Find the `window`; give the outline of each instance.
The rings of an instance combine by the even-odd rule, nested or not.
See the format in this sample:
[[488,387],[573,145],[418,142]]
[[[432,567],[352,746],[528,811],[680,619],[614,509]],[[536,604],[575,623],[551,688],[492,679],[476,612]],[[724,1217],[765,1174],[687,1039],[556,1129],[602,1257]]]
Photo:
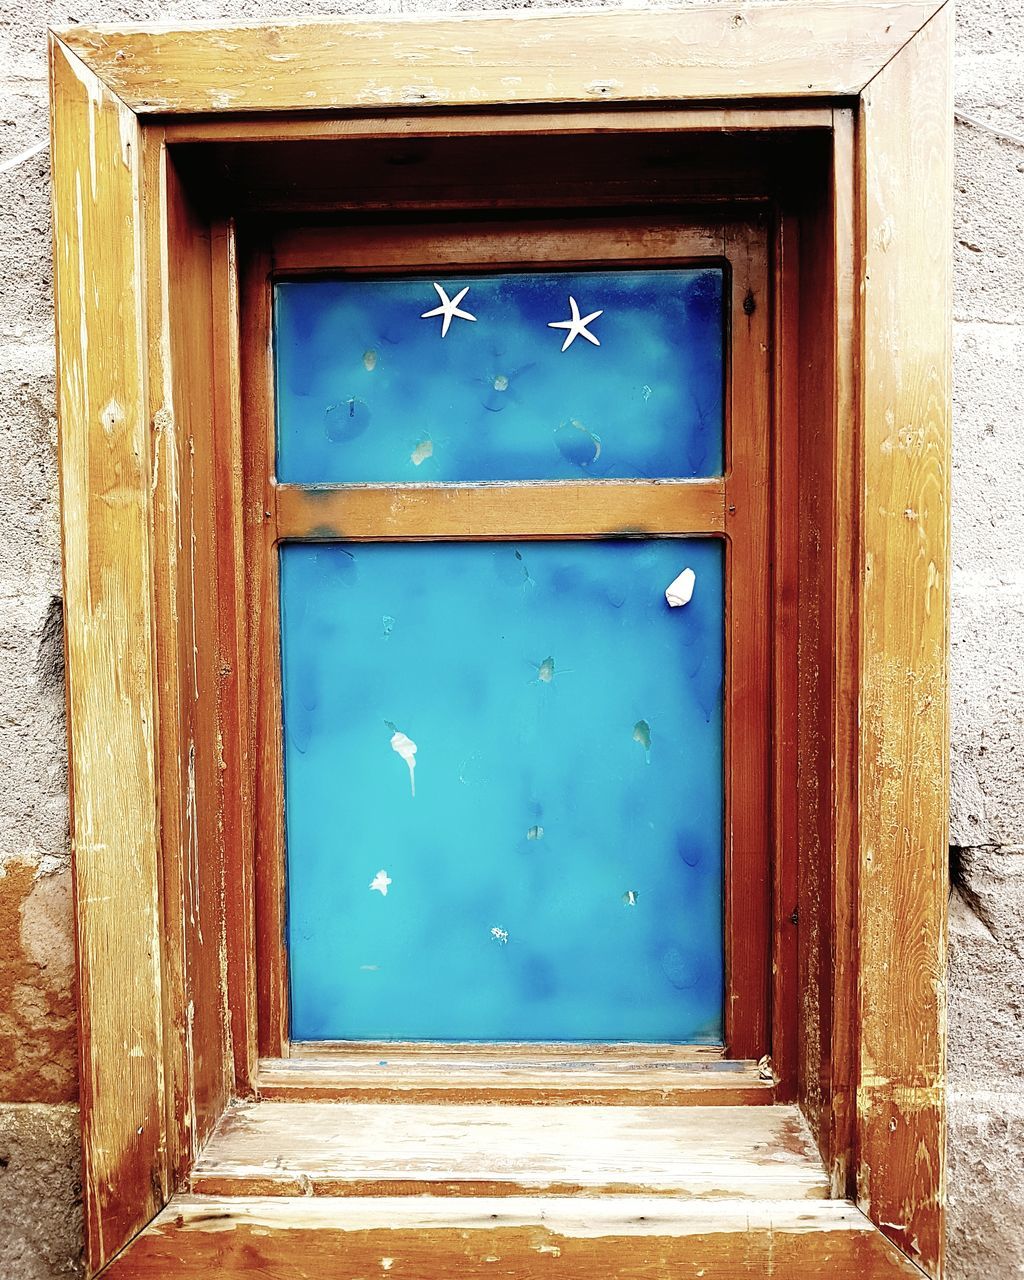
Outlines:
[[[300,1259],[443,1273],[493,1266],[605,1272],[634,1266],[638,1245],[673,1270],[879,1276],[941,1271],[943,1208],[943,964],[950,241],[949,7],[866,3],[430,20],[317,20],[265,27],[67,31],[51,35],[55,270],[70,733],[82,1056],[83,1186],[90,1270],[117,1275],[292,1273]],[[723,1044],[493,1044],[332,1046],[293,1038],[287,945],[287,830],[287,689],[289,565],[347,550],[379,567],[359,588],[381,592],[404,554],[430,562],[420,607],[461,599],[455,558],[507,566],[507,551],[571,558],[574,581],[614,582],[613,557],[699,550],[720,555]],[[435,417],[410,439],[371,433],[358,387],[339,392],[314,478],[277,471],[271,283],[422,284],[416,334],[462,307],[433,349],[450,353],[459,325],[482,341],[485,310],[455,299],[469,280],[721,270],[724,347],[722,470],[697,457],[645,468],[584,416],[553,441],[524,430],[513,471],[507,451],[466,457]],[[375,757],[402,821],[440,799],[443,768],[427,723],[383,710]],[[620,748],[643,788],[673,741],[654,715],[633,711],[588,741],[606,769]],[[547,642],[530,655],[525,685],[486,683],[488,694],[571,696],[574,671]],[[406,878],[375,858],[356,886],[364,909],[403,908]],[[591,349],[564,306],[528,332],[573,360]],[[625,884],[615,924],[672,921],[671,905]],[[693,594],[657,624],[691,626],[709,602],[707,564],[694,563]],[[520,936],[494,915],[484,954],[507,977]],[[361,475],[330,475],[323,463],[363,424]],[[467,1158],[408,1172],[439,1129]],[[523,858],[555,855],[556,826],[531,821]],[[467,1101],[530,1104],[487,1108],[494,1127],[450,1121]],[[610,309],[572,294],[595,337],[609,336]],[[480,1213],[482,1188],[539,1194]],[[524,380],[487,364],[495,397]],[[353,1034],[351,999],[324,1033]],[[768,1046],[775,1075],[763,1082],[752,1058]],[[587,1019],[622,1010],[598,992]],[[628,803],[629,786],[608,786],[602,804]],[[600,1169],[586,1162],[593,1135],[606,1146]],[[543,455],[564,472],[547,479],[533,463]],[[481,804],[466,823],[505,820]],[[605,909],[599,877],[582,900]],[[645,1139],[627,1151],[637,1107]],[[658,1197],[638,1220],[632,1195]]]
[[248,462],[271,517],[249,548],[267,585],[260,642],[263,835],[260,935],[280,1000],[261,1009],[267,1052],[287,1052],[290,1041],[643,1043],[716,1046],[743,1059],[767,1053],[770,857],[768,834],[768,427],[766,230],[757,224],[647,223],[592,216],[509,230],[489,222],[282,231],[254,260],[247,301],[263,362],[255,361]]

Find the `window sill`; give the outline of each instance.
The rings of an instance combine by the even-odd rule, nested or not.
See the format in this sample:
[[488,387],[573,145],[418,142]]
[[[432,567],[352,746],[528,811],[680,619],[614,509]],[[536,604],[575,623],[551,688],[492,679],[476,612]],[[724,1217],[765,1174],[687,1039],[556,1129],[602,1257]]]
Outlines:
[[512,1104],[540,1103],[623,1104],[646,1106],[770,1105],[776,1099],[776,1084],[762,1078],[757,1064],[751,1061],[725,1061],[720,1050],[651,1049],[647,1050],[560,1046],[528,1052],[500,1047],[468,1046],[437,1052],[380,1045],[375,1050],[293,1046],[292,1058],[260,1060],[257,1087],[260,1098],[269,1101],[407,1102],[426,1103],[474,1102]]
[[706,1280],[735,1280],[782,1276],[789,1280],[920,1280],[921,1273],[849,1201],[681,1201],[636,1197],[590,1198],[439,1198],[422,1196],[393,1198],[233,1198],[177,1196],[104,1273],[109,1280],[226,1280],[257,1275],[264,1280],[293,1280],[314,1275],[346,1280],[358,1277],[532,1277],[544,1275],[607,1280],[628,1276],[656,1280],[701,1276]]
[[807,1126],[797,1107],[684,1107],[529,1105],[297,1102],[262,1101],[229,1107],[194,1165],[189,1186],[193,1193],[218,1196],[349,1197],[425,1195],[463,1197],[584,1195],[792,1200],[827,1198],[830,1184]]
[[[112,1280],[202,1280],[257,1275],[274,1280],[321,1274],[340,1280],[371,1276],[505,1276],[638,1277],[661,1280],[703,1275],[707,1280],[774,1275],[842,1280],[904,1280],[921,1274],[848,1200],[829,1200],[828,1177],[797,1107],[684,1107],[525,1105],[258,1101],[229,1107],[195,1165],[188,1194],[177,1195],[105,1273]],[[315,1072],[346,1062],[343,1054],[330,1059],[291,1059],[287,1071]],[[485,1069],[479,1061],[461,1068],[479,1079]],[[271,1064],[264,1076],[287,1073],[281,1064]]]

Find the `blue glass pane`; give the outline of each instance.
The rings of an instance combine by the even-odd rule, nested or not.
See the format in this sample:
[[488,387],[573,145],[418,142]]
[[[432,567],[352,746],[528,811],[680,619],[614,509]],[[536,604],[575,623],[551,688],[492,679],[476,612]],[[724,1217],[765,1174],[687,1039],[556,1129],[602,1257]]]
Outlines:
[[[722,829],[723,560],[715,540],[654,541],[284,545],[281,556],[289,944],[293,1035],[296,1039],[599,1040],[721,1042],[723,997]],[[690,603],[670,609],[664,589],[687,567],[696,574]]]
[[[278,478],[293,483],[498,481],[524,479],[694,477],[721,474],[723,462],[722,270],[715,268],[447,277],[437,286],[475,320],[447,317],[422,315],[444,306],[431,279],[291,281],[277,284],[275,294]],[[550,326],[571,320],[570,296],[576,301],[581,321],[600,311],[582,333]]]

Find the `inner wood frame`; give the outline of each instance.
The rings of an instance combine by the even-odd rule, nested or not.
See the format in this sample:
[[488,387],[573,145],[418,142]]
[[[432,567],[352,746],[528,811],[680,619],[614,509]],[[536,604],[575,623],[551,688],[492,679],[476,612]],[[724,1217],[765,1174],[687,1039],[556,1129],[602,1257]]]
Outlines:
[[[278,548],[283,541],[469,541],[694,536],[720,538],[725,550],[725,689],[723,707],[723,833],[724,1057],[757,1059],[770,1052],[770,999],[772,860],[769,799],[770,675],[769,525],[771,506],[771,300],[767,217],[700,219],[677,212],[524,215],[510,222],[456,211],[424,220],[283,227],[242,248],[243,460],[248,511],[262,511],[260,523],[246,526],[247,579],[255,593],[247,615],[254,620],[249,657],[257,748],[255,881],[258,1042],[261,1057],[290,1055],[287,906]],[[722,267],[726,300],[723,333],[723,475],[704,480],[491,482],[476,484],[279,484],[274,473],[276,439],[271,297],[276,280],[489,271],[698,266]],[[561,1059],[588,1060],[593,1047],[568,1041],[558,1048]],[[649,1045],[624,1042],[617,1054],[644,1061]],[[508,1056],[538,1057],[536,1044],[501,1045]],[[435,1055],[447,1045],[423,1043],[404,1047]],[[684,1059],[692,1046],[671,1046]]]
[[[952,5],[920,0],[796,5],[396,23],[341,20],[221,29],[70,29],[50,36],[58,373],[73,838],[78,946],[85,1218],[89,1269],[97,1272],[160,1211],[232,1097],[252,1090],[257,1070],[246,849],[249,845],[242,564],[236,553],[242,501],[235,436],[241,393],[238,365],[214,357],[236,349],[239,323],[233,214],[339,200],[338,182],[309,196],[279,164],[276,192],[249,178],[275,166],[273,145],[356,136],[619,134],[654,128],[710,136],[719,155],[738,137],[829,137],[828,169],[761,167],[762,194],[783,198],[778,263],[796,268],[798,302],[775,317],[783,367],[775,397],[801,429],[777,442],[779,491],[800,556],[799,573],[776,584],[784,616],[795,620],[775,663],[782,704],[777,776],[800,778],[773,817],[800,857],[773,911],[780,979],[800,989],[797,1017],[773,1020],[773,1042],[795,1045],[798,1096],[831,1169],[836,1194],[851,1193],[878,1227],[934,1277],[941,1272],[944,1194],[944,928],[946,900],[949,380]],[[225,165],[219,196],[183,180],[166,147],[252,143],[262,157],[238,183]],[[720,164],[700,197],[754,193]],[[194,646],[192,618],[218,635],[212,655]],[[479,36],[488,65],[473,64]]]

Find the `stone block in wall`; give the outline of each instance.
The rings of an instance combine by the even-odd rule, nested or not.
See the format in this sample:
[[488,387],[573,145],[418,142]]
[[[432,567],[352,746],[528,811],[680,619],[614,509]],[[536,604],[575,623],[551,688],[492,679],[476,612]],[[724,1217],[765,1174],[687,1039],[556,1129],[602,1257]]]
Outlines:
[[1021,1153],[1024,1149],[1024,1096],[1007,1092],[953,1089],[949,1098],[949,1184],[947,1274],[953,1280],[1020,1280],[1024,1275],[1024,1182]]
[[[993,846],[953,850],[948,962],[948,1078],[952,1089],[999,1089],[1024,1095],[1024,936],[1020,927],[1024,916],[1024,849]],[[1024,1181],[1024,1158],[1020,1175]]]
[[64,723],[65,716],[62,611],[59,597],[47,594],[18,596],[5,592],[0,620],[0,748],[4,779],[0,789],[0,867],[10,859],[25,861],[49,871],[68,864],[68,840],[67,750]]
[[952,494],[952,551],[954,571],[964,582],[986,579],[994,583],[1024,582],[1024,507],[1021,496],[1024,492],[1024,326],[961,323],[954,330],[954,416]]
[[[1004,33],[1004,43],[1001,49],[983,52],[959,45],[955,66],[955,96],[957,108],[1005,132],[1020,133],[1024,130],[1024,82],[1020,75],[1020,47],[1007,40]],[[1019,39],[1024,41],[1024,23],[1019,30]]]
[[0,598],[60,593],[60,537],[57,480],[57,431],[54,376],[54,353],[52,341],[34,343],[12,340],[0,344],[0,508],[15,517],[6,521],[0,539]]
[[956,131],[954,224],[954,313],[957,319],[1024,324],[1024,239],[1021,235],[1021,211],[1024,206],[1024,148],[974,128],[960,125]]
[[1002,585],[983,579],[975,582],[966,577],[954,579],[951,637],[951,843],[965,847],[1024,844],[1024,676],[1024,589],[1018,581]]
[[77,1107],[68,1105],[14,1105],[0,1103],[0,1267],[5,1280],[54,1280],[58,1277],[73,1277],[81,1274],[80,1150]]
[[[0,345],[13,338],[40,341],[53,341],[49,151],[45,149],[13,169],[0,174],[0,209],[4,210],[0,226],[0,330]],[[5,159],[48,137],[48,117],[45,82],[27,90],[7,91],[0,100],[0,116],[7,122],[0,135]]]
[[41,875],[31,862],[8,860],[0,872],[0,1102],[67,1102],[77,1098],[77,1023],[74,996],[74,952],[70,869]]
[[965,52],[976,54],[1003,53],[1010,46],[1024,46],[1024,0],[959,0],[956,6],[956,46],[958,55]]

